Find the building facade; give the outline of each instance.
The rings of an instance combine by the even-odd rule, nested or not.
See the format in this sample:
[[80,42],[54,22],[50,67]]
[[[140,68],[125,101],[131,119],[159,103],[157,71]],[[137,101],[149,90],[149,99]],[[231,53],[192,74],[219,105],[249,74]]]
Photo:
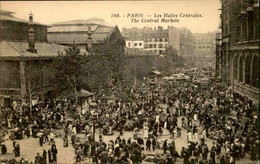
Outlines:
[[221,24],[222,36],[221,71],[221,77],[223,81],[231,87],[233,91],[241,95],[245,95],[256,102],[259,106],[259,0],[223,0],[222,3]]
[[215,45],[216,33],[212,32],[210,33],[195,33],[193,34],[195,41],[195,45],[194,56],[203,57],[209,57],[213,58],[215,53]]
[[49,75],[50,70],[48,67],[48,65],[53,58],[58,55],[58,52],[62,52],[66,47],[58,45],[52,44],[47,43],[47,28],[48,26],[36,23],[33,22],[33,18],[32,13],[29,17],[29,21],[24,20],[17,18],[13,16],[14,12],[5,11],[1,11],[0,22],[1,27],[0,44],[0,104],[6,106],[11,106],[12,102],[15,101],[20,104],[23,101],[28,101],[29,97],[36,96],[42,96],[51,90],[49,83]]
[[156,27],[158,28],[151,28],[145,27],[142,29],[136,28],[136,27],[128,29],[127,28],[123,28],[122,33],[129,39],[126,39],[126,47],[129,48],[133,48],[142,49],[143,51],[155,53],[159,55],[162,54],[164,54],[166,49],[168,46],[168,31],[164,29],[160,26]]
[[142,49],[143,51],[144,47],[144,41],[142,40],[136,40],[126,39],[126,47],[129,48],[133,48]]
[[48,42],[67,46],[76,45],[80,47],[80,48],[89,52],[94,51],[100,48],[100,46],[105,44],[108,46],[116,42],[118,43],[121,42],[123,43],[117,45],[123,45],[119,48],[123,50],[124,50],[125,45],[125,41],[119,30],[117,26],[111,26],[107,24],[104,20],[97,18],[92,18],[94,19],[82,20],[73,20],[65,22],[56,23],[51,26],[53,27],[48,28]]
[[215,47],[216,48],[215,55],[216,55],[215,58],[216,56],[215,63],[215,77],[219,79],[220,77],[221,79],[221,68],[222,52],[222,39],[221,32],[217,32],[216,34]]
[[158,54],[158,55],[163,54],[164,54],[167,48],[167,47],[171,46],[176,50],[178,54],[176,55],[185,57],[186,56],[193,56],[194,52],[194,41],[192,33],[188,29],[184,28],[177,28],[170,26],[166,29],[163,29],[163,27],[159,26],[157,28],[153,28],[145,27],[142,29],[134,27],[135,28],[126,29],[128,28],[123,28],[122,33],[125,36],[129,38],[126,42],[126,46],[129,48],[142,48],[140,47],[131,46],[133,42],[139,42],[143,41],[144,45],[143,50],[148,52],[152,52]]

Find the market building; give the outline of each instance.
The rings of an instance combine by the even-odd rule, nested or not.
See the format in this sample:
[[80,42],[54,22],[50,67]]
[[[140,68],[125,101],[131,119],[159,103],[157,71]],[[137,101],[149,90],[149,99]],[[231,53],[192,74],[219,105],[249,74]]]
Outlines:
[[51,89],[49,82],[50,70],[48,66],[53,57],[57,56],[58,52],[62,52],[66,47],[61,45],[51,44],[47,42],[47,30],[48,26],[39,23],[33,22],[33,14],[29,14],[29,21],[17,18],[18,17],[13,16],[13,12],[0,10],[0,17],[0,56],[0,104],[7,106],[11,106],[14,101],[18,104],[29,99],[29,97],[36,96],[42,98],[50,93]]
[[221,66],[221,78],[227,85],[231,87],[234,92],[241,95],[245,95],[259,104],[259,0],[222,0],[222,7],[221,19],[222,23],[221,25],[222,35],[222,43]]
[[51,26],[53,27],[48,28],[48,42],[54,43],[57,44],[69,46],[76,45],[80,47],[80,48],[89,52],[97,50],[100,46],[105,44],[105,45],[109,46],[114,43],[117,42],[121,42],[123,43],[121,47],[117,47],[123,50],[125,46],[125,41],[119,30],[117,26],[112,26],[107,23],[102,19],[98,18],[91,18],[93,19],[83,20],[74,20],[63,22],[55,23]]

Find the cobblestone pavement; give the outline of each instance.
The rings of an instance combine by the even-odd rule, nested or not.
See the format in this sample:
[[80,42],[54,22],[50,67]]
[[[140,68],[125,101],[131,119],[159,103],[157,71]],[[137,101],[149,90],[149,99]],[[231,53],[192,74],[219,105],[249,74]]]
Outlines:
[[[20,144],[21,152],[21,157],[23,157],[32,161],[34,161],[34,159],[37,154],[38,153],[42,154],[44,148],[47,152],[50,147],[51,146],[46,143],[41,147],[39,145],[39,140],[38,138],[34,138],[30,137],[32,138],[28,138],[21,140],[16,141]],[[75,156],[74,150],[71,144],[69,144],[69,147],[63,147],[63,141],[61,137],[57,138],[55,138],[55,142],[58,150],[58,163],[61,164],[71,164],[75,162],[74,156]],[[176,138],[175,136],[176,149],[180,154],[182,147],[187,147],[188,145],[186,138],[186,130],[182,130],[182,134],[181,137]],[[13,149],[11,140],[7,140],[6,142],[7,150],[8,153],[6,155],[2,155],[0,156],[0,160],[14,158]],[[163,135],[158,138],[158,141],[162,141],[166,139],[168,140],[168,143],[172,141],[172,139],[170,139],[170,135],[168,131],[164,129]],[[259,162],[257,162],[251,161],[248,155],[246,157],[237,161],[236,162],[236,163],[245,164],[255,164]],[[115,139],[119,134],[119,132],[114,132],[114,135],[110,136],[103,136],[103,140],[107,143],[111,140],[115,140]],[[131,131],[125,131],[123,135],[123,138],[127,139],[131,137],[133,142],[133,132]],[[212,146],[213,140],[207,138],[206,142],[210,149]],[[157,153],[162,153],[162,150],[156,149],[154,153],[153,151],[147,152],[144,153],[154,154]],[[96,136],[96,140],[98,140],[99,134],[99,128],[98,130],[97,128],[95,138]],[[85,159],[83,163],[91,163],[90,159]],[[177,163],[183,163],[181,159],[177,159]],[[78,136],[83,139],[84,135],[85,134],[80,134]],[[179,116],[178,121],[178,125],[180,125],[181,119]],[[197,124],[198,126],[198,122],[194,122]],[[143,163],[149,163],[144,161]]]

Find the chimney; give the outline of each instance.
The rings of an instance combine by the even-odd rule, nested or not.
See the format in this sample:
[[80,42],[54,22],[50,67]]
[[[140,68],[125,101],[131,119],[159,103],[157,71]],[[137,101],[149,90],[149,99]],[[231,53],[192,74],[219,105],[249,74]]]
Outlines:
[[92,39],[91,35],[92,35],[91,29],[91,25],[88,25],[88,40],[87,47],[87,51],[91,53],[92,49]]
[[37,50],[35,48],[35,33],[33,21],[33,15],[31,12],[29,15],[29,25],[28,36],[28,40],[29,46],[27,51],[34,53],[37,53]]

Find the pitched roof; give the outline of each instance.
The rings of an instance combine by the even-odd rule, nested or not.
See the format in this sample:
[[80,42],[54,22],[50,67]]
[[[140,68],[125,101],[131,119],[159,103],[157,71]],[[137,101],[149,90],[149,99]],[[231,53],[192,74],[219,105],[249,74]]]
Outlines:
[[93,43],[97,43],[101,42],[105,39],[108,38],[115,28],[115,27],[110,25],[107,23],[102,19],[94,17],[94,18],[89,19],[85,20],[73,20],[64,22],[54,23],[52,27],[48,29],[48,41],[53,43],[64,44],[80,44],[87,43],[88,41],[88,30],[89,26],[90,26],[92,33],[91,38],[92,36],[93,42]]
[[[54,32],[53,30],[49,30],[52,32],[48,32],[48,36],[47,37],[49,42],[63,44],[80,44],[87,43],[88,41],[87,27],[85,25],[84,27],[75,25],[70,27],[65,26],[65,28],[62,27],[64,26],[59,26],[59,28],[57,32]],[[94,30],[92,35],[91,36],[93,40],[93,43],[97,43],[101,42],[105,39],[108,38],[115,28],[116,27],[98,26],[93,26],[91,30]]]
[[65,46],[57,45],[44,42],[45,43],[35,43],[35,48],[37,49],[37,53],[32,53],[28,51],[27,52],[28,47],[28,43],[26,42],[20,42],[4,41],[0,41],[0,59],[15,59],[23,57],[26,58],[40,58],[38,57],[44,58],[53,57],[58,55],[58,52],[63,52],[65,48],[68,48]]
[[0,15],[11,15],[15,13],[13,12],[4,10],[0,10]]
[[107,26],[111,26],[111,25],[102,19],[97,17],[94,17],[86,20],[80,19],[82,20],[73,20],[62,22],[54,23],[53,26],[60,25],[85,25],[89,24],[98,25]]

